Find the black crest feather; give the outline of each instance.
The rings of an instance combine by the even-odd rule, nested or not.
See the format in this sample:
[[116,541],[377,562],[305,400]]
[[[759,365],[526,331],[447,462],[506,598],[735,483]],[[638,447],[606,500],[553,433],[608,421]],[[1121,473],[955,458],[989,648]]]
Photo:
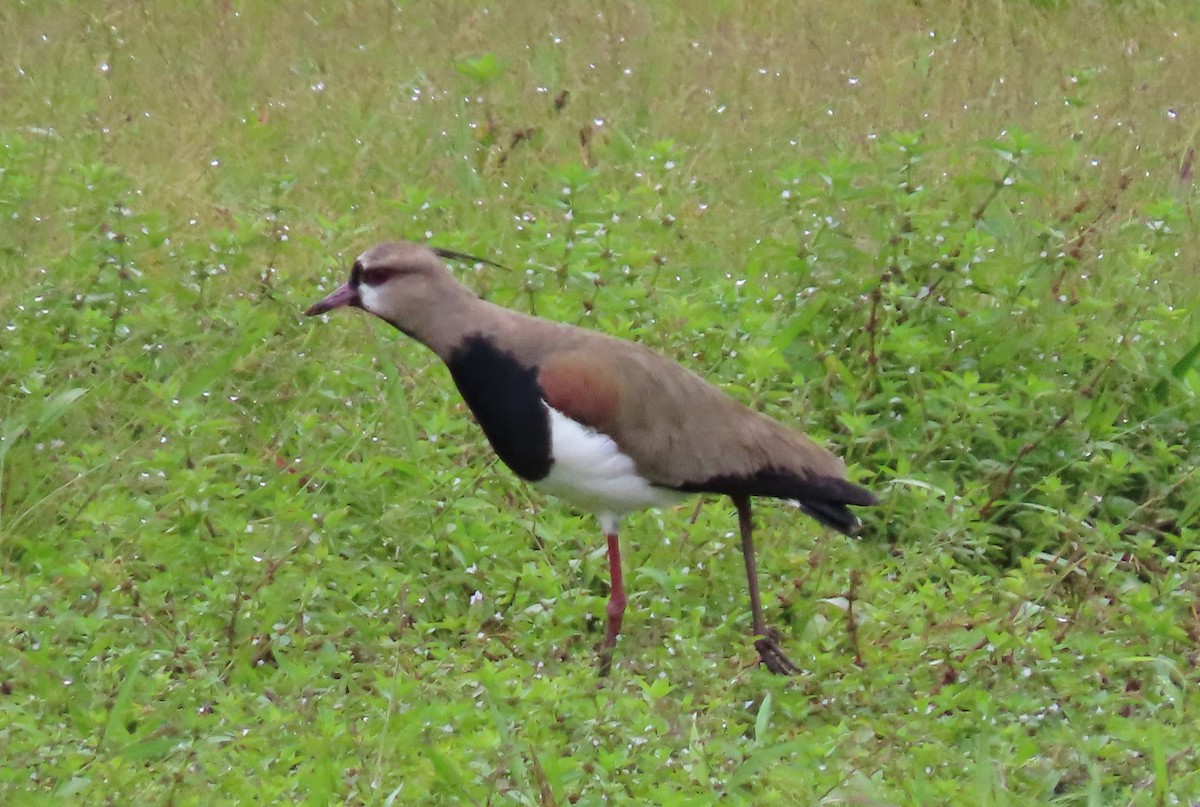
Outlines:
[[481,263],[508,270],[508,267],[490,260],[453,250],[437,247],[431,247],[435,254],[444,259],[468,261],[470,262]]

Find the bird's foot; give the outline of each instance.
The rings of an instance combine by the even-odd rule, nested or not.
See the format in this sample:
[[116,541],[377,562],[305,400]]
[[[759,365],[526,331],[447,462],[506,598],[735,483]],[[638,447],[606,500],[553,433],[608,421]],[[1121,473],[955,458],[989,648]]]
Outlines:
[[614,652],[617,641],[617,634],[611,630],[606,632],[606,636],[594,646],[597,654],[597,664],[598,674],[600,678],[605,678],[609,676],[612,666]]
[[613,647],[603,644],[598,647],[598,674],[600,678],[607,678],[611,671],[613,652]]
[[769,629],[768,634],[755,639],[755,647],[758,652],[761,661],[771,673],[778,675],[794,675],[800,673],[800,668],[789,659],[783,652],[774,631]]

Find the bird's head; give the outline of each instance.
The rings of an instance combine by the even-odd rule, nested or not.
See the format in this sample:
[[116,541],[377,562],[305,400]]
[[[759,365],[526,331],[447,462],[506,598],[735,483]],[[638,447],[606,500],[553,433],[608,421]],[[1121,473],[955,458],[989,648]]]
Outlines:
[[373,247],[360,255],[353,264],[348,280],[329,295],[309,307],[304,313],[309,316],[319,315],[341,307],[357,307],[383,319],[402,331],[429,344],[427,330],[432,320],[459,313],[468,301],[478,299],[456,280],[443,262],[443,258],[495,264],[489,261],[450,250],[429,247],[408,242],[387,242]]

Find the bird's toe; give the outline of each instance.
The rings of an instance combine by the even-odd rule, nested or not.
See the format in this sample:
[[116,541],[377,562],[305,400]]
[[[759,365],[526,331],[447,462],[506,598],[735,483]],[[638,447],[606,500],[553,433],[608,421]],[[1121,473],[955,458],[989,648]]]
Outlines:
[[765,665],[770,672],[777,675],[794,675],[800,672],[800,668],[784,654],[776,639],[772,637],[761,637],[755,641],[755,647],[758,652],[761,663]]

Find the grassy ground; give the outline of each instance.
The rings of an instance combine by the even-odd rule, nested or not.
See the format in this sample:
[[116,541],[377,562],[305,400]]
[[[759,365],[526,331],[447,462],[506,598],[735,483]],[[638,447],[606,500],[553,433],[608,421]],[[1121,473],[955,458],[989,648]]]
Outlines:
[[[118,804],[273,802],[388,804],[1180,804],[1200,801],[1200,559],[1200,306],[1192,151],[1197,135],[1200,18],[1190,3],[918,2],[503,4],[7,3],[0,10],[7,45],[0,54],[0,304],[0,802]],[[354,254],[396,236],[486,255],[514,269],[461,269],[468,283],[496,302],[647,342],[720,383],[744,401],[833,444],[886,503],[868,514],[861,541],[824,533],[785,506],[759,505],[760,565],[770,614],[805,674],[785,681],[755,667],[733,511],[725,501],[629,518],[625,531],[630,608],[611,680],[594,677],[608,575],[596,525],[523,487],[492,458],[443,369],[426,351],[360,315],[305,322],[298,312],[340,280]]]

